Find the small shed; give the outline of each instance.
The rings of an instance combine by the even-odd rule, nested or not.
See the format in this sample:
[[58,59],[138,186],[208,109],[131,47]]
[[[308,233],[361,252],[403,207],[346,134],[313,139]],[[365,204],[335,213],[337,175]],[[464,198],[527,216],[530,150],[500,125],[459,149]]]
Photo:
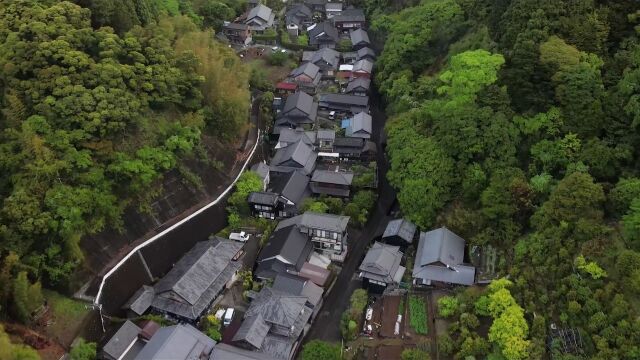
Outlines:
[[382,239],[385,243],[400,246],[406,246],[414,242],[417,234],[417,229],[416,225],[409,221],[405,219],[395,219],[390,221],[387,225],[383,234]]

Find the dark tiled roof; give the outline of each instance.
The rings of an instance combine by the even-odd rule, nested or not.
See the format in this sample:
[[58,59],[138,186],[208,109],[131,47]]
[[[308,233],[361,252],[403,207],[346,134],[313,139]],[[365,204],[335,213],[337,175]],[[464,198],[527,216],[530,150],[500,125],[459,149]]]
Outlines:
[[191,250],[180,259],[167,275],[158,282],[154,287],[156,294],[152,306],[156,309],[183,317],[192,320],[197,320],[201,314],[214,299],[232,277],[235,272],[241,268],[241,263],[231,260],[242,247],[241,243],[219,238],[197,243]]
[[375,242],[373,246],[368,251],[359,269],[365,277],[389,284],[400,281],[405,270],[400,264],[403,254],[399,251],[399,247]]
[[338,215],[319,213],[307,211],[304,214],[280,221],[276,228],[276,230],[289,227],[289,226],[294,225],[307,228],[319,229],[328,231],[343,232],[346,230],[350,217]]
[[106,354],[107,354],[113,358],[118,359],[126,353],[130,345],[135,341],[137,341],[138,335],[140,333],[141,329],[132,322],[127,320],[104,346],[102,350]]
[[245,24],[237,23],[229,23],[225,25],[224,26],[225,29],[236,30],[248,30],[249,28],[249,26]]
[[370,42],[368,34],[365,30],[361,29],[355,29],[357,30],[352,30],[350,33],[350,38],[352,45],[366,44],[370,44]]
[[336,15],[333,19],[334,22],[365,22],[365,15],[363,10],[359,9],[345,9],[340,14]]
[[309,38],[311,46],[319,44],[318,37],[324,34],[330,39],[336,42],[339,40],[339,35],[337,30],[331,22],[326,21],[318,24],[308,31]]
[[310,256],[313,246],[306,236],[299,231],[294,225],[289,227],[277,229],[271,236],[267,243],[258,256],[258,262],[262,262],[276,257],[278,261],[283,261],[290,265],[294,266],[299,270]]
[[147,285],[143,285],[123,306],[124,309],[129,309],[138,315],[143,315],[151,305],[155,294],[153,287]]
[[416,225],[409,221],[404,219],[396,219],[390,221],[387,225],[384,232],[382,237],[384,238],[393,236],[397,236],[404,240],[408,243],[412,243],[414,237],[416,232]]
[[357,52],[357,59],[359,60],[367,56],[371,57],[372,58],[376,58],[376,56],[375,51],[368,47],[366,47],[359,49]]
[[233,341],[244,341],[250,344],[257,349],[260,349],[264,340],[268,333],[270,327],[271,326],[264,321],[262,314],[259,313],[252,316],[247,316],[233,338]]
[[352,172],[335,171],[323,170],[315,170],[310,181],[315,182],[334,184],[341,185],[351,185],[354,175]]
[[290,74],[291,77],[296,77],[301,75],[305,75],[311,79],[314,80],[319,75],[320,69],[318,66],[313,63],[309,62],[308,62],[306,63],[305,63],[293,70]]
[[295,204],[301,204],[302,200],[308,196],[308,189],[309,177],[297,171],[294,171],[274,177],[270,184],[269,190],[282,196]]
[[317,155],[313,150],[311,146],[307,145],[304,141],[300,140],[299,141],[284,148],[278,149],[271,162],[270,167],[271,171],[280,172],[301,171],[305,174],[310,174],[315,167],[315,163]]
[[370,89],[371,80],[367,78],[361,77],[353,79],[349,82],[346,89],[346,93],[350,93],[356,90],[367,91]]
[[327,94],[322,94],[320,97],[320,102],[324,102],[333,104],[350,105],[358,106],[363,107],[367,107],[369,102],[368,96],[360,96],[341,94],[337,94],[329,93]]
[[137,355],[136,360],[192,360],[208,358],[216,342],[202,333],[192,326],[180,324],[159,329],[152,338],[145,346],[143,350]]
[[211,356],[209,360],[276,360],[276,359],[262,352],[255,352],[242,349],[226,344],[218,343],[214,348],[212,352]]
[[251,192],[248,196],[247,200],[249,203],[275,206],[278,200],[279,195],[274,193],[268,192]]

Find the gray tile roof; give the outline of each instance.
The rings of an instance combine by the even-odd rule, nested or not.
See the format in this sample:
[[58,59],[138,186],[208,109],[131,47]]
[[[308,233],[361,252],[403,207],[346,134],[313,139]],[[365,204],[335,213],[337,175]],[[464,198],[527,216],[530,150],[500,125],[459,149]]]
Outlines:
[[346,230],[350,217],[338,215],[319,213],[307,211],[304,214],[280,221],[276,228],[276,230],[288,227],[294,225],[301,227],[310,228],[338,232],[343,232]]
[[278,274],[275,279],[272,288],[275,290],[288,294],[296,296],[303,296],[307,298],[307,304],[314,309],[321,301],[324,290],[319,286],[315,284],[310,280],[296,275],[286,274]]
[[208,358],[216,342],[202,333],[192,326],[179,324],[172,326],[160,328],[137,356],[135,360],[198,360]]
[[155,293],[153,287],[147,285],[143,285],[140,289],[139,288],[130,299],[124,304],[122,308],[132,310],[136,315],[141,315],[145,313],[147,309],[151,306]]
[[354,149],[362,149],[365,143],[365,139],[360,138],[344,137],[337,137],[334,142],[334,148],[337,147],[349,148]]
[[362,107],[368,107],[369,100],[368,96],[360,96],[341,94],[328,93],[320,95],[320,102],[325,102],[333,104],[350,105]]
[[270,329],[270,325],[265,322],[261,313],[256,314],[251,316],[247,316],[234,336],[232,341],[244,341],[250,344],[257,349],[261,349],[262,344]]
[[308,259],[313,249],[313,245],[306,236],[293,226],[278,229],[272,234],[267,243],[258,256],[258,262],[263,262],[273,259],[295,268],[299,270]]
[[245,317],[257,316],[259,313],[267,323],[278,325],[289,328],[295,325],[301,313],[306,310],[305,306],[307,299],[302,296],[295,296],[280,292],[268,287],[264,287],[252,302],[246,313]]
[[246,24],[252,21],[258,22],[265,27],[269,27],[273,25],[274,18],[275,16],[270,8],[262,4],[259,4],[250,10],[247,16]]
[[415,263],[421,265],[426,265],[440,262],[446,265],[454,266],[463,263],[465,244],[465,240],[446,228],[444,227],[427,232],[421,232],[418,249]]
[[312,96],[304,92],[298,91],[292,95],[288,96],[286,100],[285,105],[283,109],[283,114],[286,114],[295,109],[299,110],[308,116],[312,115],[313,109],[314,100]]
[[332,22],[324,21],[326,22],[319,23],[309,30],[308,31],[309,41],[310,45],[317,45],[323,41],[319,39],[327,37],[330,41],[337,42],[339,39],[339,35],[337,30]]
[[257,204],[269,205],[274,206],[278,203],[279,195],[274,193],[268,192],[252,192],[248,195],[247,202]]
[[475,268],[469,266],[463,265],[464,255],[465,241],[457,235],[443,226],[442,228],[426,232],[421,232],[419,243],[417,249],[413,273],[413,277],[418,279],[429,280],[468,285],[473,284],[475,272]]
[[300,140],[299,141],[284,148],[278,149],[271,161],[270,168],[271,171],[280,172],[288,172],[297,170],[301,171],[306,175],[312,173],[314,168],[317,157],[317,153],[314,152],[311,146],[307,145],[304,141]]
[[249,29],[249,26],[245,24],[231,22],[231,23],[226,24],[223,26],[225,29],[234,30],[240,30],[245,31]]
[[[310,56],[312,57],[306,61],[310,61],[316,64],[321,63],[326,64],[332,67],[337,69],[339,63],[340,57],[340,53],[334,49],[328,48],[323,48],[309,54],[307,54],[307,57]],[[303,58],[304,60],[304,53]]]
[[260,352],[256,352],[238,348],[224,343],[218,343],[214,348],[209,359],[210,360],[276,360],[276,359],[264,353]]
[[304,4],[294,4],[290,9],[286,11],[285,16],[285,20],[287,24],[294,24],[299,26],[305,21],[311,20],[312,14],[312,10]]
[[341,14],[335,16],[333,19],[334,22],[365,22],[365,15],[363,9],[344,9]]
[[288,200],[295,204],[301,204],[304,199],[309,195],[308,192],[309,177],[297,171],[293,171],[276,177],[272,180],[269,187],[269,191],[279,194]]
[[359,77],[354,79],[349,82],[346,89],[346,93],[349,94],[352,92],[357,91],[369,91],[371,82],[371,80],[367,78],[363,77]]
[[350,32],[350,36],[351,42],[353,46],[366,44],[366,45],[370,44],[370,42],[368,34],[365,30],[361,29],[357,29]]
[[362,276],[378,281],[384,282],[388,284],[397,283],[400,281],[405,270],[400,264],[403,254],[399,251],[399,247],[375,242],[373,246],[368,251],[359,269],[362,273]]
[[320,140],[334,140],[335,138],[335,130],[333,130],[319,129],[317,132],[317,139]]
[[367,59],[359,59],[353,66],[353,72],[366,73],[371,74],[372,72],[373,66],[373,62]]
[[384,238],[395,236],[399,237],[408,243],[412,243],[417,229],[416,225],[409,221],[404,219],[396,219],[389,221],[382,236]]
[[357,52],[357,59],[359,60],[368,57],[375,59],[376,57],[375,51],[368,47],[366,47],[359,49]]
[[298,141],[302,139],[306,144],[312,146],[316,141],[316,133],[312,131],[304,131],[303,129],[299,129],[283,128],[280,132],[278,140],[279,147],[285,147]]
[[469,286],[475,284],[475,267],[466,265],[456,265],[454,270],[442,266],[430,265],[422,267],[417,273],[414,267],[413,277],[417,279],[422,279],[426,285],[430,285],[432,281],[436,281]]
[[315,182],[333,184],[350,186],[353,180],[354,174],[351,172],[341,171],[319,170],[315,170],[310,181]]
[[117,359],[125,354],[133,342],[137,341],[139,332],[142,330],[132,322],[127,320],[103,347],[102,351],[111,357]]
[[360,112],[353,116],[351,120],[350,126],[347,128],[346,135],[350,137],[359,137],[367,139],[370,138],[372,131],[372,117],[368,114],[364,112]]
[[160,280],[154,287],[156,294],[152,304],[153,309],[169,313],[191,320],[197,320],[203,312],[215,298],[225,285],[242,266],[240,262],[231,260],[243,246],[241,243],[219,238],[197,243],[190,251],[181,258],[165,277]]
[[306,62],[300,66],[290,72],[289,76],[293,77],[297,77],[301,75],[306,75],[316,86],[320,79],[320,68],[315,64],[310,62]]
[[343,8],[343,4],[339,2],[332,2],[330,3],[326,3],[325,6],[325,11],[330,12],[341,12]]

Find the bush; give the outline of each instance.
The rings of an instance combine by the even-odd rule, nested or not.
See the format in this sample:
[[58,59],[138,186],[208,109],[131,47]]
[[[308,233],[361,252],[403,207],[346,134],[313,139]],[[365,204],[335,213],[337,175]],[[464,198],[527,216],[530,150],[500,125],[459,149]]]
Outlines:
[[341,334],[345,341],[349,341],[355,339],[357,327],[357,323],[354,330],[352,323],[355,323],[351,318],[349,310],[346,310],[342,315],[340,324]]
[[308,343],[304,345],[301,356],[302,360],[340,360],[341,356],[339,346],[322,341],[318,340],[313,340]]
[[455,349],[455,344],[451,337],[447,334],[444,334],[438,337],[438,351],[444,355],[451,355]]
[[70,350],[70,356],[71,360],[92,360],[96,359],[97,353],[97,347],[96,343],[91,342],[87,342],[82,338],[80,338],[74,347]]
[[445,296],[438,299],[438,315],[444,318],[448,318],[454,316],[458,311],[460,306],[457,298],[450,296]]
[[203,332],[207,334],[210,338],[216,341],[221,341],[221,335],[220,331],[221,327],[221,320],[211,314],[203,318],[202,322],[202,326]]
[[366,289],[356,289],[351,296],[350,301],[350,307],[352,318],[357,320],[366,308],[368,301],[368,295]]
[[274,66],[283,66],[286,62],[288,60],[288,56],[287,53],[276,51],[277,52],[273,52],[268,56],[267,61],[268,64]]

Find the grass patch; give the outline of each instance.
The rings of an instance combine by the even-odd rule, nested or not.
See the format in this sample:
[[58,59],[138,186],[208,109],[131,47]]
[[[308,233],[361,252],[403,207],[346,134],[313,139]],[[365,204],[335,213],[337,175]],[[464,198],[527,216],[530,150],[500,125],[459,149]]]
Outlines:
[[53,291],[47,290],[43,290],[43,294],[50,308],[50,324],[46,329],[48,335],[57,338],[63,345],[69,345],[75,336],[85,317],[90,310],[87,308],[85,303],[71,299]]
[[409,299],[410,320],[410,324],[417,334],[426,335],[428,331],[427,325],[428,317],[427,319],[426,307],[423,299],[420,297],[412,295]]

